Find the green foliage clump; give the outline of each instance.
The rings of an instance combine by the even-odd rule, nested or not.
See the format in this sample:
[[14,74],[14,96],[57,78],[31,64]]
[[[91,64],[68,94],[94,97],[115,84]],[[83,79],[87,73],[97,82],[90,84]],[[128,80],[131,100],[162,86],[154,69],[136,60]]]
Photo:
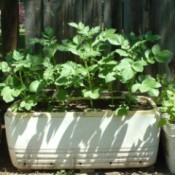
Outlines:
[[160,111],[161,111],[164,116],[161,120],[160,119],[159,125],[162,126],[166,124],[169,122],[173,124],[175,124],[175,80],[173,79],[168,79],[167,75],[159,75],[158,78],[159,81],[162,85],[162,87],[160,95],[159,100],[161,103]]
[[[60,45],[57,41],[54,32],[51,28],[47,28],[43,33],[41,38],[35,38],[30,41],[32,45],[36,44],[40,45],[40,52],[35,52],[30,49],[25,49],[22,51],[14,51],[13,53],[9,53],[7,60],[0,62],[0,69],[4,74],[3,80],[0,84],[1,95],[4,101],[8,102],[17,101],[13,106],[13,110],[31,110],[40,102],[47,102],[65,103],[71,99],[76,99],[76,97],[81,96],[85,99],[88,99],[92,108],[94,107],[94,100],[99,99],[102,92],[107,91],[110,93],[111,99],[111,106],[116,107],[114,103],[114,91],[116,91],[116,84],[120,84],[126,88],[127,94],[124,102],[115,112],[122,114],[129,110],[129,105],[136,102],[136,98],[133,94],[137,92],[154,96],[158,96],[161,85],[155,78],[150,75],[145,75],[145,68],[157,62],[164,62],[167,58],[171,56],[171,52],[167,50],[161,50],[160,46],[155,42],[159,39],[159,37],[150,33],[138,37],[133,34],[127,36],[122,33],[117,33],[115,29],[108,29],[101,31],[100,27],[92,27],[86,26],[82,23],[70,23],[68,24],[76,30],[76,35],[71,39],[64,39]],[[68,52],[77,57],[81,61],[77,62],[70,57],[69,61],[62,64],[56,62],[55,56],[57,52]]]

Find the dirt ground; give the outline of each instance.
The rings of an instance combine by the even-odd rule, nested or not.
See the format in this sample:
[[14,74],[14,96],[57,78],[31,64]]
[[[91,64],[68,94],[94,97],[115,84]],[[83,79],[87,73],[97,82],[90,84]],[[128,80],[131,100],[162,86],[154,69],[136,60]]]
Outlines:
[[[94,175],[141,175],[139,174],[146,175],[170,175],[170,174],[164,162],[164,158],[163,158],[161,153],[161,149],[160,147],[158,156],[157,161],[153,166],[145,168],[135,169],[123,169],[117,170],[119,169],[111,170],[97,170],[93,172],[79,172],[77,171],[72,174],[83,174],[83,175],[87,173],[92,175],[96,174]],[[3,128],[2,136],[2,140],[0,146],[0,175],[70,175],[70,173],[69,172],[65,173],[60,173],[60,171],[22,171],[15,168],[11,163],[7,147],[5,132]]]

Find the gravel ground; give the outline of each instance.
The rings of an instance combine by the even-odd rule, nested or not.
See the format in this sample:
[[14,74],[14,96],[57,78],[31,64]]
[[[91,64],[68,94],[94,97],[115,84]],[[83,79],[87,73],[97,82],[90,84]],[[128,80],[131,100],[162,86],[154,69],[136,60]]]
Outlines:
[[117,170],[119,169],[113,170],[97,170],[93,172],[83,171],[79,172],[77,171],[73,173],[69,172],[53,171],[23,171],[15,169],[11,163],[8,152],[6,143],[6,139],[4,130],[3,129],[2,136],[3,136],[2,139],[0,146],[0,175],[74,175],[72,174],[81,175],[87,174],[94,175],[142,175],[171,175],[168,170],[164,162],[164,160],[161,153],[161,147],[159,150],[157,161],[153,166],[145,168],[135,169],[123,169]]

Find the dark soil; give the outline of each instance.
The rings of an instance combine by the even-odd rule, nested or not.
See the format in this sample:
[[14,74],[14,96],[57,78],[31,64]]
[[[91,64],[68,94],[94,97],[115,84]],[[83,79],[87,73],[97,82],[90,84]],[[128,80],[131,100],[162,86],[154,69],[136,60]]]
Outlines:
[[[79,112],[90,111],[99,111],[110,110],[115,111],[121,104],[125,104],[123,99],[117,97],[113,99],[113,105],[111,98],[108,97],[92,100],[92,105],[90,101],[90,100],[79,97],[77,97],[64,102],[65,103],[58,102],[54,102],[44,101],[44,103],[42,102],[38,102],[37,105],[32,108],[33,111],[37,111],[44,112],[42,111],[56,112],[75,111]],[[145,99],[141,99],[141,97],[137,102],[135,101],[131,103],[129,101],[127,105],[130,107],[130,110],[140,109],[143,110],[152,109],[152,107],[150,103]]]

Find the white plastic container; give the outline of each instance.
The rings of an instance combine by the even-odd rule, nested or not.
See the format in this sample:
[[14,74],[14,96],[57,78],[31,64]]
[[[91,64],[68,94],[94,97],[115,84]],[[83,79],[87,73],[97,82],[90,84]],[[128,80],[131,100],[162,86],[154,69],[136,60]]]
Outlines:
[[175,124],[173,124],[167,123],[166,125],[162,127],[163,133],[162,131],[163,135],[162,141],[163,145],[165,158],[167,165],[169,169],[172,174],[175,174]]
[[9,110],[5,115],[6,132],[9,150],[11,159],[14,166],[20,169],[98,169],[142,167],[146,167],[155,163],[157,155],[159,140],[159,129],[157,123],[159,116],[154,110],[131,112],[126,116],[122,117],[115,116],[113,112],[109,111],[105,112],[92,112],[84,113],[78,112],[56,113],[14,113]]
[[0,142],[1,144],[2,134],[2,128],[1,119],[0,121]]

